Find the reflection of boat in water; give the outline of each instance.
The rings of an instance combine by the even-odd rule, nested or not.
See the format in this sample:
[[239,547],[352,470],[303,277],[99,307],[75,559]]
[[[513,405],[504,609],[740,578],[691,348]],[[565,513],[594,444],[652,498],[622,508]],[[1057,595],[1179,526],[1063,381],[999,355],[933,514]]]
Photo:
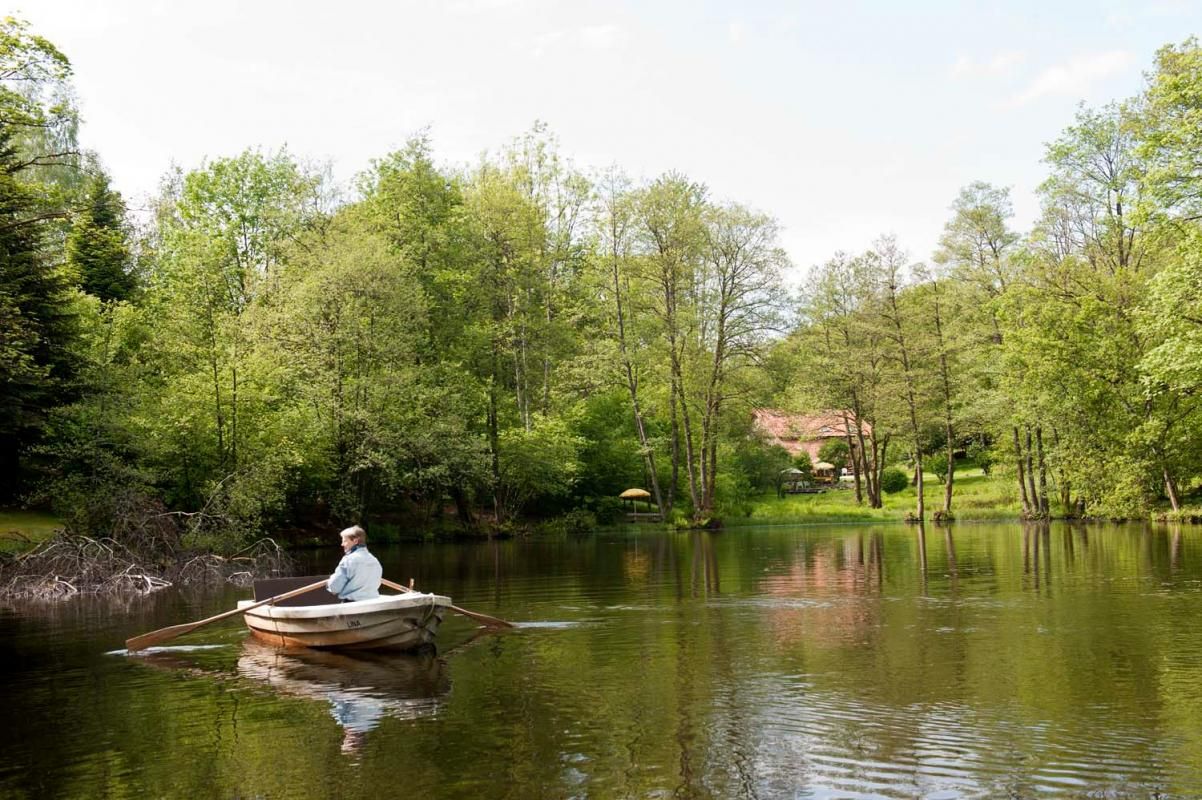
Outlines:
[[[283,602],[250,609],[243,616],[251,632],[256,638],[276,646],[360,650],[377,649],[410,650],[432,643],[451,600],[445,596],[415,592],[341,603],[324,591],[317,591]],[[286,584],[305,585],[311,578],[256,582],[256,601],[261,591],[266,598],[295,587]],[[239,608],[251,606],[255,601],[239,601]]]
[[416,653],[346,652],[304,649],[284,651],[251,638],[242,643],[234,671],[203,666],[205,661],[191,648],[164,648],[144,652],[138,660],[147,666],[184,672],[206,678],[266,687],[279,696],[329,703],[331,717],[343,730],[342,750],[353,755],[363,743],[365,735],[387,717],[404,720],[423,718],[436,714],[450,689],[450,679],[444,662],[430,647]]
[[408,655],[363,653],[346,653],[311,650],[280,650],[253,640],[247,640],[235,667],[240,676],[269,686],[279,694],[329,702],[333,719],[349,734],[363,734],[372,729],[385,717],[412,719],[434,715],[451,686],[442,661],[432,652]]

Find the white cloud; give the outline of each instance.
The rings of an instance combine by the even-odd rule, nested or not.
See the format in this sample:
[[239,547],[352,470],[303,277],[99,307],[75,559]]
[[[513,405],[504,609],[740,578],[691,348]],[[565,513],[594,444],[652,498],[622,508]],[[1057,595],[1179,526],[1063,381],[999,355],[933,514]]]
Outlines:
[[998,77],[1012,74],[1017,71],[1026,60],[1026,53],[1022,51],[1011,50],[997,52],[987,60],[979,62],[970,56],[961,55],[954,64],[951,71],[952,76],[958,78]]
[[1159,20],[1196,15],[1199,9],[1197,0],[1144,0],[1133,5],[1120,4],[1106,15],[1105,20],[1109,27],[1124,31],[1136,23],[1151,20]]
[[551,50],[561,45],[568,45],[593,50],[606,50],[618,48],[624,44],[626,37],[626,31],[616,24],[601,24],[581,27],[573,30],[553,30],[535,36],[531,43],[530,53],[535,58],[541,58]]
[[525,0],[460,0],[450,6],[453,12],[462,15],[473,15],[498,11],[514,11],[525,5]]
[[624,38],[624,30],[619,26],[611,23],[584,27],[579,30],[579,37],[582,45],[588,48],[597,50],[610,49],[620,45]]
[[740,45],[746,40],[748,33],[748,29],[746,24],[739,20],[733,20],[728,25],[728,38],[733,44]]
[[1106,16],[1105,20],[1108,27],[1118,30],[1125,30],[1130,28],[1135,22],[1135,16],[1129,11],[1124,9],[1109,12]]
[[1009,105],[1015,107],[1024,105],[1043,97],[1058,95],[1081,96],[1096,82],[1120,73],[1130,68],[1136,61],[1134,54],[1123,50],[1113,50],[1097,53],[1081,55],[1065,63],[1051,66],[1038,75],[1027,87],[1012,98]]
[[563,39],[565,36],[565,32],[561,30],[555,30],[536,35],[533,40],[533,45],[531,49],[531,55],[535,58],[540,58],[546,54],[547,50]]

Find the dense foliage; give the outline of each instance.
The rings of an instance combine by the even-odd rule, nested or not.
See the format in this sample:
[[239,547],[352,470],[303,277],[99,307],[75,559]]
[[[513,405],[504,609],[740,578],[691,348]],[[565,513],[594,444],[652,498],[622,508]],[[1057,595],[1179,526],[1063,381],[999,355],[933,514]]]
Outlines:
[[811,275],[803,304],[803,321],[791,347],[800,366],[796,389],[816,404],[853,410],[858,428],[872,431],[852,461],[870,504],[880,507],[880,477],[890,447],[901,449],[917,472],[919,518],[924,516],[921,488],[924,455],[941,454],[933,470],[946,485],[941,516],[951,516],[956,459],[969,455],[983,468],[1002,468],[1016,481],[1026,516],[1138,516],[1163,503],[1176,513],[1202,476],[1202,382],[1198,381],[1199,303],[1199,218],[1198,126],[1202,113],[1202,49],[1195,40],[1162,49],[1144,95],[1100,109],[1081,109],[1074,124],[1046,149],[1050,176],[1040,188],[1043,215],[1025,236],[1011,229],[1008,190],[981,183],[969,184],[956,199],[932,266],[912,265],[893,239],[883,238],[861,255],[838,254]]
[[284,152],[248,151],[167,176],[149,218],[134,224],[95,156],[79,151],[67,58],[12,18],[0,26],[0,470],[8,501],[41,497],[93,529],[115,526],[122,509],[156,506],[188,519],[190,533],[217,547],[235,546],[258,528],[370,519],[495,526],[585,507],[612,518],[619,491],[645,486],[658,504],[696,522],[739,510],[750,493],[771,491],[790,460],[752,429],[754,406],[846,410],[855,435],[822,456],[854,472],[857,496],[879,508],[889,465],[904,458],[921,489],[924,458],[936,453],[949,516],[956,464],[964,455],[1014,474],[1030,517],[1059,513],[1137,514],[1163,501],[1177,510],[1202,475],[1202,278],[1197,123],[1202,110],[1202,61],[1196,41],[1163,49],[1144,96],[1127,103],[1087,111],[1048,148],[1042,219],[1026,236],[1010,229],[1007,190],[972,183],[957,198],[932,268],[914,264],[891,236],[856,255],[840,253],[811,272],[798,315],[781,284],[788,264],[772,217],[710,197],[706,187],[674,172],[637,185],[615,170],[587,176],[563,157],[542,125],[468,168],[440,166],[423,135],[369,165],[349,196],[322,171]]

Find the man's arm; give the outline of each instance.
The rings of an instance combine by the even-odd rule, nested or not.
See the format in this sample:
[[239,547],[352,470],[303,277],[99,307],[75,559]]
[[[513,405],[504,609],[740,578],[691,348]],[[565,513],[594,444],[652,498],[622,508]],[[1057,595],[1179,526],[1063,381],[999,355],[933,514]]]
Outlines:
[[347,567],[347,559],[344,557],[339,563],[334,572],[326,582],[326,586],[328,591],[341,599],[341,595],[349,582],[350,576]]

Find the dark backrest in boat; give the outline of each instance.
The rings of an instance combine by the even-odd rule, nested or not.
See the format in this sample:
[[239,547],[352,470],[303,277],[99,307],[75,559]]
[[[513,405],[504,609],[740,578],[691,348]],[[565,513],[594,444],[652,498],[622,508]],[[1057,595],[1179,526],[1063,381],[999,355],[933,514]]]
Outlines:
[[[312,576],[308,577],[283,578],[259,580],[254,581],[254,601],[260,601],[317,582],[328,576]],[[281,601],[277,605],[284,606],[305,606],[340,603],[338,597],[322,588]]]

